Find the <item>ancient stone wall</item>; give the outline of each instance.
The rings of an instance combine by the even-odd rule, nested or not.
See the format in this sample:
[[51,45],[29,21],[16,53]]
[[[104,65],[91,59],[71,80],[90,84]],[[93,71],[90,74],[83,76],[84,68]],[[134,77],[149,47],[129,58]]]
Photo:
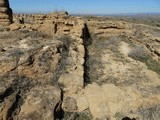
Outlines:
[[5,26],[7,26],[12,23],[12,10],[9,5],[9,1],[7,0],[0,0],[0,25]]

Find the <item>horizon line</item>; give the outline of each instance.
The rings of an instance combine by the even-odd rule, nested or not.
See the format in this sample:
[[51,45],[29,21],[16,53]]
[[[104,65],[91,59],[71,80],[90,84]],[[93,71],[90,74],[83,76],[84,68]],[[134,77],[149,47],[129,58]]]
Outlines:
[[[79,12],[75,13],[77,12],[73,13],[71,11],[71,13],[67,11],[66,12],[70,13],[68,14],[71,15],[147,15],[148,14],[153,15],[157,14],[156,15],[160,14],[160,12],[132,12],[120,13],[116,12],[118,13],[77,13]],[[48,14],[54,12],[52,13],[56,12],[54,13],[58,12],[56,13],[60,12],[64,12],[65,10],[60,10],[62,11],[35,11],[37,12],[33,11],[35,12],[29,11],[25,12],[21,11],[23,12],[19,11],[13,11],[13,14]]]

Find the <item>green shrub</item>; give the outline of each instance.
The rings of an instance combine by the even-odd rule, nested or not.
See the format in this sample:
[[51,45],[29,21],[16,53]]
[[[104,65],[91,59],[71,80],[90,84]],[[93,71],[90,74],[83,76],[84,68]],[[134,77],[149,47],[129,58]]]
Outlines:
[[142,46],[138,46],[136,47],[129,52],[128,56],[134,59],[142,61],[149,59],[149,55],[150,56],[147,50]]
[[111,36],[107,41],[108,43],[108,45],[115,45],[115,46],[119,45],[120,41],[119,37],[115,36]]
[[138,60],[144,63],[145,63],[148,68],[149,69],[159,74],[160,74],[160,63],[153,59],[150,53],[142,46],[137,46],[139,47],[136,47],[132,50],[129,52],[128,56],[136,60]]

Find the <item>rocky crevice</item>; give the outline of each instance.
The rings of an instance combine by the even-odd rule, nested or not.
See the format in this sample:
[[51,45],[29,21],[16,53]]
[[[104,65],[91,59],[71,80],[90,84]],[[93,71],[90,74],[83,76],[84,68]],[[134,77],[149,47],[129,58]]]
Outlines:
[[83,75],[84,79],[84,86],[85,86],[91,82],[90,79],[89,75],[89,71],[90,67],[88,66],[87,62],[89,59],[89,54],[88,49],[85,45],[85,54],[84,61],[85,59],[84,63],[83,67],[84,65],[84,77]]
[[89,69],[90,65],[89,67],[88,64],[87,65],[89,58],[89,53],[88,46],[92,44],[92,39],[88,28],[86,24],[85,25],[85,26],[83,30],[83,38],[82,36],[83,40],[83,43],[85,51],[84,60],[84,66],[83,64],[84,70],[84,85],[86,85],[91,82],[90,79],[89,75],[89,71],[90,67]]
[[56,105],[54,109],[54,115],[53,116],[54,120],[62,120],[64,117],[64,110],[62,109],[62,105],[64,94],[62,88],[61,90],[61,99]]
[[[63,103],[64,98],[65,100],[71,98],[69,99],[73,99],[72,97],[68,97],[68,94],[66,97],[65,85],[61,83],[59,83],[59,87],[61,88],[61,101],[59,101],[54,109],[54,118],[55,120],[58,119],[63,120],[61,119],[66,119],[67,116],[67,119],[76,119],[77,115],[75,112],[71,112],[70,108],[66,111],[67,110],[62,108],[66,105],[61,105],[66,103]],[[66,61],[70,57],[71,57],[70,51],[74,46],[77,47],[78,47],[77,41],[75,41],[76,39],[75,40],[71,38],[67,38],[65,41],[63,37],[63,41],[65,46],[65,50],[61,53],[62,55],[62,57],[60,61],[60,65],[57,71],[58,72],[58,76],[56,76],[56,79],[61,79],[60,76],[67,73],[67,71],[68,65],[72,65]],[[80,37],[83,41],[83,44],[82,44],[84,48],[84,55],[83,60],[84,58],[84,63],[82,64],[83,70],[83,80],[84,86],[88,84],[90,82],[89,79],[88,70],[87,61],[89,57],[87,46],[89,46],[92,42],[92,41],[88,28],[86,24],[84,24],[84,26],[82,30],[82,36]],[[74,91],[72,90],[68,91],[66,92],[69,92]],[[75,48],[74,48],[75,50],[77,49]],[[72,104],[74,103],[69,103]],[[78,52],[77,50],[76,52]],[[74,79],[76,79],[75,77]],[[74,84],[73,82],[72,84]],[[65,63],[67,64],[64,64]]]
[[[10,104],[10,107],[6,108],[5,107],[6,111],[8,108],[8,112],[6,116],[7,118],[5,119],[12,119],[16,118],[20,110],[22,104],[23,104],[25,97],[24,97],[25,95],[33,86],[27,77],[19,75],[18,68],[19,66],[20,54],[21,53],[17,52],[13,54],[15,54],[15,60],[16,62],[15,69],[10,71],[15,71],[15,73],[16,79],[15,79],[10,87],[10,89],[11,89],[13,93],[9,95],[8,99],[6,99],[8,103],[5,103],[5,105],[8,104]],[[7,97],[6,95],[5,98]]]
[[20,108],[23,103],[23,100],[26,98],[24,97],[27,92],[31,87],[33,85],[29,85],[29,82],[25,81],[27,79],[23,79],[22,77],[18,78],[16,79],[18,80],[14,80],[12,85],[2,94],[0,96],[1,103],[5,104],[4,105],[1,112],[1,116],[3,116],[3,119],[5,120],[4,118],[6,118],[6,120],[11,119],[13,119],[18,115]]
[[34,86],[30,84],[29,78],[28,78],[24,76],[19,75],[18,71],[18,67],[21,66],[17,63],[19,63],[20,57],[19,52],[15,52],[17,53],[14,53],[15,57],[14,59],[15,61],[15,65],[14,69],[11,69],[8,73],[9,75],[9,72],[14,72],[14,76],[15,78],[12,82],[11,84],[4,92],[0,94],[0,103],[4,104],[3,105],[1,110],[0,111],[0,119],[6,120],[11,119],[12,119],[16,118],[24,101],[23,101],[25,98],[25,94]]
[[13,93],[13,91],[12,87],[8,87],[10,88],[7,88],[4,92],[0,94],[0,103],[4,101],[5,98],[9,96],[9,95]]
[[[8,109],[8,113],[7,114],[6,119],[12,119],[17,115],[20,108],[20,107],[22,100],[21,96],[17,93],[18,94],[14,94],[13,92],[14,99],[11,99],[7,101],[12,101],[10,108],[6,108]],[[12,96],[12,95],[11,94],[11,96]]]

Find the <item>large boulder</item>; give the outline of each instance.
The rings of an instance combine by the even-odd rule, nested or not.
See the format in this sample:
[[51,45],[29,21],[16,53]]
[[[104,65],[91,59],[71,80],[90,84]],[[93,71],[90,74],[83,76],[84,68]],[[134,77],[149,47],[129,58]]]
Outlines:
[[21,108],[20,112],[18,116],[18,119],[35,120],[42,120],[47,119],[45,120],[50,120],[54,119],[54,117],[53,112],[55,108],[56,110],[56,106],[61,99],[61,91],[58,87],[50,86],[45,86],[43,87],[36,87],[32,89],[31,89],[29,93],[27,93],[27,97],[24,102]]
[[92,84],[90,84],[85,87],[85,95],[87,99],[89,104],[89,108],[91,113],[95,119],[107,119],[109,116],[109,112],[110,112],[107,104],[105,98],[106,100],[105,95],[101,88],[98,84],[94,83]]
[[75,74],[67,73],[69,74],[62,74],[60,77],[58,83],[59,81],[60,86],[62,86],[62,89],[65,91],[69,91],[73,93],[75,93],[79,90],[82,89],[84,84],[83,77]]

